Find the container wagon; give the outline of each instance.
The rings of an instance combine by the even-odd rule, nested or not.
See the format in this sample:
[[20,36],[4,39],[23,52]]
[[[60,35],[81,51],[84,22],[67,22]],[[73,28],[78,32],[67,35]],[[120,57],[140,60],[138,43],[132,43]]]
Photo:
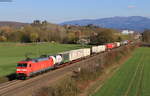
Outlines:
[[93,46],[91,50],[92,50],[92,53],[99,53],[100,52],[98,46]]
[[98,53],[102,52],[106,50],[106,46],[105,45],[101,45],[99,46],[93,46],[92,49],[92,53]]
[[102,45],[98,46],[98,47],[101,53],[102,52],[106,50],[106,46],[105,45]]
[[90,48],[86,48],[84,49],[83,50],[83,56],[86,57],[91,55],[91,49]]
[[111,49],[115,48],[115,44],[113,43],[110,43],[106,44],[106,46],[107,50],[111,50]]
[[118,47],[122,46],[121,45],[121,43],[119,42],[115,42],[115,46]]

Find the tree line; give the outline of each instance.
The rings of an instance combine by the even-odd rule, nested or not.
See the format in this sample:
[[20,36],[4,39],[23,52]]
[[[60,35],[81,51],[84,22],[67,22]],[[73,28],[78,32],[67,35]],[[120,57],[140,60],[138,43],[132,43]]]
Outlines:
[[144,42],[150,43],[150,30],[146,30],[142,33],[142,37],[144,38],[142,38]]
[[48,23],[47,21],[43,21],[35,20],[33,23],[23,26],[19,28],[9,27],[11,26],[6,26],[0,27],[0,42],[21,42],[25,43],[36,42],[49,42],[68,43],[75,43],[100,44],[112,42],[116,41],[120,41],[126,38],[119,32],[117,30],[104,28],[100,28],[91,24],[86,26],[81,26],[75,25],[77,26],[69,25],[64,25],[62,26],[54,24]]

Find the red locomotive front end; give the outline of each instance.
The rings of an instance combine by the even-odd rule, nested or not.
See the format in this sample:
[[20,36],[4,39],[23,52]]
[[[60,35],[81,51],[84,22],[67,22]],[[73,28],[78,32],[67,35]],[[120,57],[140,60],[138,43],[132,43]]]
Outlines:
[[45,57],[47,58],[42,58],[30,59],[23,61],[18,62],[16,70],[17,78],[20,79],[26,79],[26,77],[29,77],[35,75],[39,73],[44,72],[53,68],[54,68],[54,62],[52,58],[50,57]]
[[24,79],[29,76],[30,70],[30,66],[29,65],[31,61],[22,61],[18,62],[16,71],[17,77],[17,78],[21,78]]

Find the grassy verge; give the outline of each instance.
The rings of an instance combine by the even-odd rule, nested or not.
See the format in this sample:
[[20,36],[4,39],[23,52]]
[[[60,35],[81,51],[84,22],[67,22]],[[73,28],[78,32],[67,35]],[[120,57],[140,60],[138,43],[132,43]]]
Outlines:
[[148,86],[150,82],[148,78],[150,78],[149,72],[148,71],[150,67],[149,68],[150,56],[150,48],[137,48],[132,57],[126,62],[123,65],[109,80],[105,82],[104,86],[97,91],[93,96],[149,96],[150,94],[150,92],[147,90],[150,90],[150,87]]

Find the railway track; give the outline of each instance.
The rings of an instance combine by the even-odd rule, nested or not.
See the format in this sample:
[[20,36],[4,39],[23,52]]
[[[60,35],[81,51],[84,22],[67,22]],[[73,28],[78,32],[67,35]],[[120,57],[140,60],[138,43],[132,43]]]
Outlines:
[[12,80],[14,81],[10,81],[5,83],[0,84],[0,91],[3,89],[16,84],[20,82],[20,80]]
[[[12,80],[14,81],[7,82],[3,84],[0,85],[0,93],[6,92],[5,91],[6,89],[7,91],[9,87],[17,86],[16,85],[20,82],[22,81],[20,80]],[[1,95],[0,94],[0,96],[1,96]]]
[[[58,79],[62,77],[65,75],[63,75],[59,77],[58,78],[57,77],[59,73],[57,74],[52,74],[51,76],[57,79],[54,80],[54,79],[49,80],[49,79],[50,78],[37,79],[37,78],[30,80],[28,80],[18,83],[15,85],[10,86],[1,90],[0,91],[0,96],[25,96],[29,93],[27,92],[31,93],[30,92],[32,93],[33,90],[31,89],[37,88],[38,90],[38,86],[44,87],[44,86],[48,84],[49,83],[40,83],[45,80],[45,81],[48,80],[52,83],[53,82]],[[19,92],[24,92],[22,93],[17,93]],[[54,75],[55,75],[57,76],[55,77]],[[66,73],[69,74],[71,73]],[[46,74],[45,76],[47,76]],[[36,83],[35,81],[36,79]]]

